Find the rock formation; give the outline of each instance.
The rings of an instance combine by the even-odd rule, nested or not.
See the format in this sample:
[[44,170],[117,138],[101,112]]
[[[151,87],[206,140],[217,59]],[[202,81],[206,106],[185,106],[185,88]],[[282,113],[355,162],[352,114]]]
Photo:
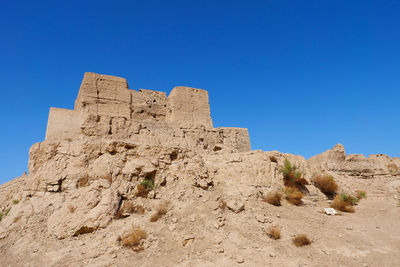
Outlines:
[[[0,245],[4,266],[76,266],[80,265],[101,266],[177,266],[230,266],[244,263],[249,266],[281,265],[297,267],[300,263],[333,265],[337,263],[337,257],[326,258],[326,246],[343,226],[357,219],[338,215],[333,222],[326,222],[326,215],[316,212],[326,206],[327,198],[312,185],[308,185],[303,207],[294,208],[288,204],[278,207],[269,206],[262,200],[265,195],[283,189],[282,175],[279,170],[285,159],[298,167],[307,181],[316,174],[325,173],[333,175],[343,190],[368,189],[369,201],[375,200],[385,208],[392,202],[379,202],[383,197],[400,198],[400,159],[381,155],[373,155],[367,158],[361,155],[347,155],[342,145],[337,145],[332,149],[307,160],[300,156],[277,152],[251,151],[248,130],[239,128],[213,128],[207,91],[186,87],[175,87],[167,98],[166,93],[148,90],[130,91],[126,79],[92,73],[85,73],[73,110],[50,108],[45,141],[32,145],[29,154],[29,173],[0,186]],[[381,253],[366,246],[363,251],[339,242],[335,256],[340,255],[340,263],[344,265],[361,265],[364,261],[389,265],[399,261],[400,231],[383,228],[384,241],[375,241],[382,247],[386,241],[392,244]],[[308,249],[307,253],[291,249],[289,235],[304,231],[315,240],[328,240]],[[272,225],[279,225],[285,231],[281,243],[270,243],[265,230]],[[132,247],[127,247],[126,236],[134,240],[133,232],[142,237]],[[398,214],[397,211],[379,222],[386,228]],[[363,246],[367,239],[364,235],[351,237],[357,246]],[[369,215],[360,204],[360,214],[376,223]],[[328,224],[331,230],[323,229]],[[132,227],[141,228],[132,232]],[[372,225],[371,233],[377,229]]]

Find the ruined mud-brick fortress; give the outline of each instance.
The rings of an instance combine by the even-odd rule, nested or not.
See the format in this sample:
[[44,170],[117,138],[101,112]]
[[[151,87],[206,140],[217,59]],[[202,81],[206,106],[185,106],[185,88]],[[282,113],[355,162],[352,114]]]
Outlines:
[[124,139],[150,146],[162,146],[186,148],[201,153],[227,153],[249,151],[251,147],[247,129],[222,127],[214,128],[210,113],[208,94],[205,90],[179,86],[174,88],[167,98],[165,92],[141,89],[138,91],[129,89],[127,80],[123,78],[92,73],[85,73],[75,104],[74,110],[55,108],[50,108],[46,136],[46,140],[53,140],[95,138]]

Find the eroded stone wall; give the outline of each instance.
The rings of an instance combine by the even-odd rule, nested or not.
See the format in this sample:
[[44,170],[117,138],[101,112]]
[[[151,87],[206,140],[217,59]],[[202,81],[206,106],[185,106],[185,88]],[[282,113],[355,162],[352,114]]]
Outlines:
[[180,147],[194,150],[199,153],[226,153],[247,151],[251,150],[249,137],[247,129],[237,128],[213,128],[209,104],[208,94],[205,90],[179,86],[174,88],[168,97],[165,92],[161,92],[143,89],[138,91],[129,89],[126,79],[117,77],[92,73],[85,73],[75,104],[75,110],[70,110],[54,108],[50,109],[46,140],[96,138],[119,139],[126,139],[150,146]]
[[165,92],[161,92],[143,89],[141,89],[138,91],[131,90],[132,97],[131,108],[131,118],[135,120],[142,121],[151,120],[160,121],[164,121],[166,116],[167,106],[167,97]]
[[118,117],[122,117],[131,118],[131,91],[128,86],[126,79],[118,77],[103,75],[92,73],[85,73],[75,104],[75,110],[90,113],[95,113],[101,115],[108,115]]
[[168,98],[168,106],[167,121],[178,122],[185,126],[198,125],[202,125],[208,128],[212,128],[213,127],[211,118],[208,95],[207,91],[200,89],[179,86],[174,88],[171,92]]

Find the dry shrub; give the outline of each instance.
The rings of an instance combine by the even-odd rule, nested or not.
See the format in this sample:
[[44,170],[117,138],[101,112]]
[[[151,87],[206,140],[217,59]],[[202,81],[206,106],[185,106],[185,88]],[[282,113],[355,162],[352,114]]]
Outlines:
[[161,203],[157,208],[155,213],[150,217],[150,222],[154,222],[158,221],[161,217],[167,213],[169,204],[170,204],[169,201],[164,201],[166,202]]
[[273,205],[275,206],[279,206],[281,205],[281,201],[282,195],[278,193],[270,193],[272,194],[268,194],[265,198],[264,196],[263,201],[268,202],[268,203]]
[[170,203],[169,201],[164,201],[166,202],[161,203],[157,209],[157,213],[161,215],[165,215],[167,213],[168,209],[168,207]]
[[313,182],[314,184],[321,192],[330,197],[333,197],[336,193],[338,189],[338,186],[333,177],[328,175],[316,175],[315,177],[314,175]]
[[297,206],[302,204],[302,200],[303,195],[298,188],[294,187],[285,187],[284,192],[285,192],[287,201],[292,204]]
[[356,196],[358,200],[359,198],[359,200],[363,198],[366,198],[366,191],[360,190],[356,190]]
[[303,189],[305,185],[309,184],[307,180],[301,177],[303,176],[302,172],[297,169],[297,166],[293,165],[286,159],[285,158],[284,165],[280,167],[280,171],[283,175],[283,177],[284,185],[288,187],[295,187],[299,189]]
[[137,192],[135,194],[136,197],[142,197],[147,198],[149,191],[144,185],[140,184],[138,184],[137,188]]
[[133,248],[131,249],[135,251],[139,251],[143,250],[142,241],[144,239],[147,237],[147,232],[142,229],[134,227],[132,227],[132,229],[128,232],[123,235],[121,239],[121,242],[123,246]]
[[307,245],[310,245],[312,243],[310,239],[305,235],[304,234],[300,234],[298,235],[294,238],[293,239],[292,241],[295,246],[299,247]]
[[130,201],[124,201],[123,203],[115,214],[115,218],[124,218],[130,216],[128,215],[134,213],[139,214],[144,214],[145,210],[143,206],[139,205],[135,205]]
[[357,203],[358,199],[354,197],[348,195],[344,193],[342,193],[337,195],[336,195],[331,204],[331,207],[344,212],[348,212],[352,213],[355,212],[353,205],[354,205]]
[[130,201],[124,201],[122,206],[121,206],[120,210],[128,213],[134,213],[136,209],[136,206]]
[[159,220],[160,216],[158,213],[154,213],[150,218],[150,222],[155,222]]
[[271,238],[275,240],[279,239],[280,237],[280,232],[281,232],[279,228],[271,226],[271,227],[268,228],[268,230],[267,235]]
[[136,213],[142,215],[145,213],[145,208],[142,206],[136,206],[135,214]]

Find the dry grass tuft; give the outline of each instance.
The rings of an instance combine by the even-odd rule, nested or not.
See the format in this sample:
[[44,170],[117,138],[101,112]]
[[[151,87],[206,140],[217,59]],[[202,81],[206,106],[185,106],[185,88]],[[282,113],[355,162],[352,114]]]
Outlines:
[[297,206],[302,204],[302,201],[303,195],[298,188],[294,187],[285,187],[284,191],[286,195],[286,200],[290,203]]
[[279,228],[271,226],[271,227],[268,228],[268,230],[267,235],[271,238],[275,240],[279,239],[280,237],[280,232],[281,232]]
[[140,214],[138,215],[143,215],[145,212],[145,208],[142,206],[136,206],[135,213]]
[[121,242],[123,246],[133,248],[131,249],[135,251],[139,251],[143,250],[142,241],[144,239],[147,237],[147,232],[142,229],[134,227],[132,227],[132,229],[121,237]]
[[263,201],[267,202],[272,205],[276,206],[280,206],[281,205],[281,201],[282,195],[278,193],[270,193],[272,194],[268,194],[265,198],[264,196]]
[[138,184],[136,193],[135,194],[136,197],[140,197],[147,198],[149,191],[143,184]]
[[168,209],[168,207],[170,203],[169,201],[164,201],[166,202],[161,203],[157,209],[157,213],[161,215],[165,215],[167,213]]
[[330,204],[331,207],[344,212],[348,212],[352,213],[355,212],[353,205],[354,205],[357,203],[358,199],[354,197],[348,195],[344,193],[343,193],[336,195],[331,205]]
[[118,218],[123,218],[127,217],[131,214],[133,213],[140,214],[144,214],[145,210],[143,206],[139,205],[135,205],[131,202],[133,201],[124,201],[118,210],[115,214],[115,218],[120,219]]
[[155,213],[150,217],[150,222],[154,222],[158,221],[161,217],[167,213],[168,209],[168,207],[170,203],[169,201],[164,201],[166,202],[161,203],[157,208]]
[[154,222],[158,221],[160,217],[158,213],[154,213],[150,218],[150,222]]
[[310,245],[312,243],[310,239],[305,235],[304,234],[300,234],[298,235],[294,238],[293,239],[292,241],[295,246],[299,247],[307,245]]
[[312,180],[315,186],[323,193],[329,197],[333,197],[336,193],[339,187],[338,186],[333,177],[328,175],[315,175]]

